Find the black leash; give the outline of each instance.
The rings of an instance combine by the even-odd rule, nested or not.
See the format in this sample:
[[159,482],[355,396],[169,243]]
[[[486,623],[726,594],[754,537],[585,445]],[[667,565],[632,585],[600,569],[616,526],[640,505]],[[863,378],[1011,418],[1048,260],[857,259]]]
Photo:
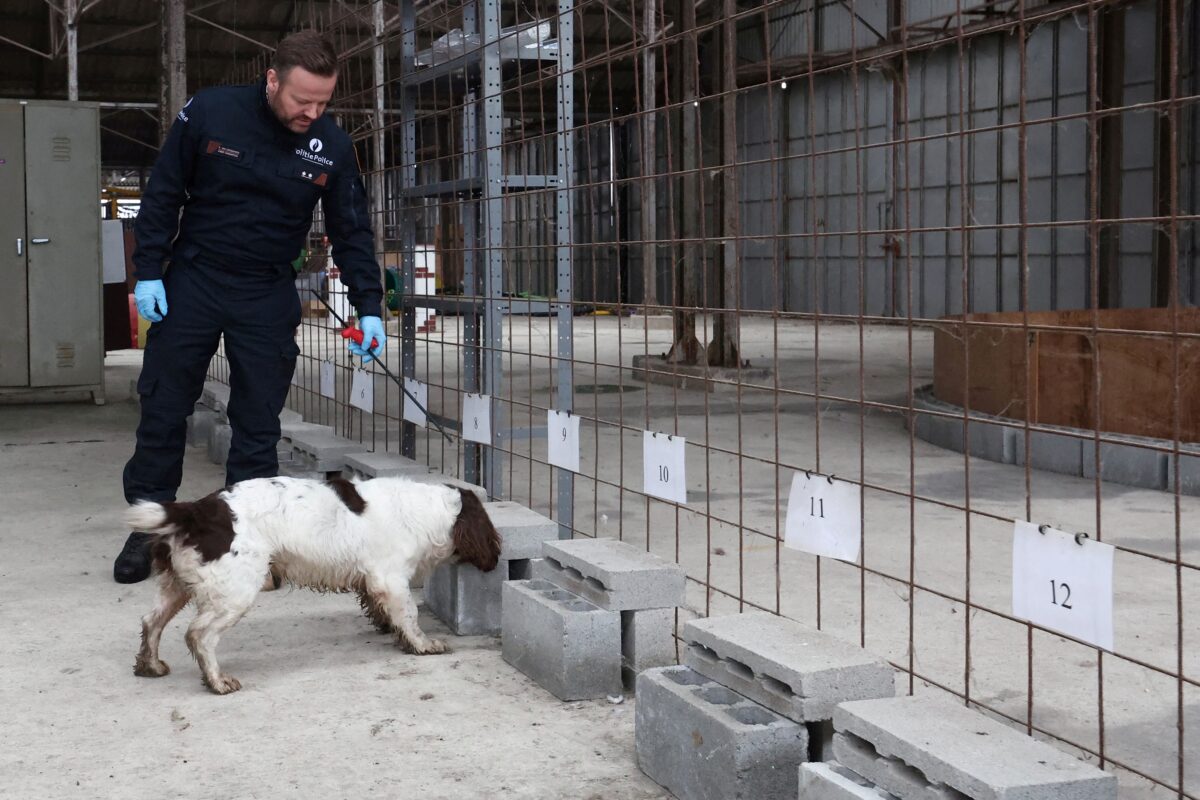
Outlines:
[[[396,383],[402,391],[426,416],[427,420],[433,423],[435,427],[439,430],[449,443],[454,444],[453,440],[445,430],[437,421],[435,417],[428,412],[404,385],[403,381],[395,376],[378,357],[374,361],[383,369],[384,373]],[[321,302],[335,319],[345,328],[349,328],[348,324],[329,304],[317,291],[309,287],[309,291]]]

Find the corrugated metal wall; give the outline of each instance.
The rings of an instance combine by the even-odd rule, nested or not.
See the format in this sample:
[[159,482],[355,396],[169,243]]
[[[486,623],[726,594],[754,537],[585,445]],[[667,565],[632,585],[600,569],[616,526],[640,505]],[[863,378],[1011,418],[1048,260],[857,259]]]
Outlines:
[[[882,69],[858,69],[857,82],[844,70],[740,94],[738,115],[744,308],[790,311],[905,316],[909,313],[925,319],[964,311],[963,268],[970,265],[965,293],[970,311],[1018,310],[1021,296],[1018,230],[933,230],[892,238],[876,231],[1017,224],[1019,219],[1017,129],[978,130],[1018,122],[1020,82],[1017,41],[1007,33],[970,40],[961,62],[956,45],[911,53],[908,63],[907,107],[898,124],[892,105],[896,84]],[[1070,18],[1033,28],[1027,43],[1026,121],[1028,274],[1029,310],[1082,308],[1089,304],[1091,262],[1087,224],[1037,228],[1037,223],[1087,221],[1089,132],[1086,118],[1056,119],[1087,111],[1088,42],[1085,28]],[[640,193],[635,187],[619,196],[598,185],[610,181],[609,128],[588,127],[578,140],[577,242],[616,242],[618,215],[625,213],[629,239],[640,241]],[[773,60],[806,53],[810,34],[824,51],[849,48],[852,32],[859,48],[877,44],[887,24],[880,4],[859,4],[856,21],[842,5],[823,6],[813,21],[803,13],[777,13],[769,32]],[[1155,112],[1128,112],[1123,116],[1122,218],[1154,215]],[[622,271],[620,248],[582,248],[575,270],[581,299],[618,302],[618,276],[634,303],[641,300],[641,247],[630,248]],[[1132,5],[1126,14],[1125,103],[1153,100],[1155,3]],[[1152,306],[1152,224],[1125,223],[1119,229],[1121,306]],[[614,130],[628,178],[641,176],[636,119]],[[1183,236],[1180,270],[1183,299],[1197,303],[1196,242]],[[1197,152],[1181,153],[1186,208],[1195,207]],[[739,44],[745,59],[759,60],[766,46],[760,29],[742,31]],[[953,12],[954,2],[907,3],[911,20]],[[659,298],[669,298],[671,255],[659,247]],[[671,222],[660,212],[658,240],[671,239]],[[659,114],[660,157],[665,151],[665,115]],[[661,179],[657,193],[663,206],[671,188]],[[704,200],[712,221],[712,192]]]

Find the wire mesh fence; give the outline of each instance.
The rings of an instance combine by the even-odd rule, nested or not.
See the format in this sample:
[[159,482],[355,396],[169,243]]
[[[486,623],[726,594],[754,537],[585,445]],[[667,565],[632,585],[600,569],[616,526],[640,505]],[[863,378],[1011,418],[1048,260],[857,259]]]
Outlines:
[[[296,4],[298,23],[330,31],[344,57],[332,112],[355,139],[389,291],[390,367],[426,391],[428,415],[461,435],[447,439],[419,423],[397,384],[376,374],[372,413],[348,404],[353,368],[323,306],[306,318],[292,407],[378,449],[406,454],[554,517],[566,536],[615,536],[680,562],[689,574],[686,617],[760,608],[813,624],[882,655],[898,669],[900,691],[949,694],[1120,775],[1123,797],[1200,797],[1200,627],[1185,610],[1200,594],[1200,290],[1197,269],[1199,11],[1194,3],[1006,0],[773,1],[430,0]],[[1014,613],[1014,521],[1044,524],[1114,546],[1113,644],[1100,648]],[[817,557],[785,542],[793,480],[813,475],[853,487],[862,545],[853,559]],[[318,219],[303,285],[345,309]],[[683,496],[668,502],[647,459],[648,447],[682,452]],[[552,466],[550,450],[566,419],[578,419],[578,470]],[[319,379],[324,362],[337,374],[332,395]],[[466,402],[485,404],[483,437]]]

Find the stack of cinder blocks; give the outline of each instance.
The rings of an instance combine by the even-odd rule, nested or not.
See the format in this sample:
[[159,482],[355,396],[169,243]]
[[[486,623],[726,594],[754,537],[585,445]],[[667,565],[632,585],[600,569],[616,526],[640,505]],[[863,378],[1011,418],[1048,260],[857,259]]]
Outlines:
[[834,762],[801,766],[799,800],[863,799],[888,800],[1114,800],[1117,796],[1117,778],[968,708],[938,697],[904,697],[843,703],[834,711]]
[[894,693],[894,671],[883,662],[861,649],[793,621],[763,612],[748,613],[690,621],[681,632],[686,646],[683,666],[651,670],[639,676],[636,721],[636,749],[639,765],[646,774],[681,798],[797,798],[799,766],[831,748],[833,713],[839,702],[864,698],[891,697]]
[[408,478],[428,476],[431,472],[431,468],[416,461],[402,456],[387,453],[370,452],[366,453],[353,453],[345,455],[342,476],[351,479],[366,480],[381,477],[403,477]]
[[674,609],[684,601],[685,575],[679,566],[631,545],[611,539],[576,539],[544,542],[541,559],[533,560],[531,579],[505,582],[502,593],[503,658],[562,700],[593,699],[622,693],[642,670],[675,662],[673,639]]
[[558,539],[559,525],[543,516],[512,501],[485,502],[485,509],[501,537],[502,545],[499,562],[494,570],[484,573],[472,565],[463,563],[446,563],[435,568],[425,580],[425,602],[430,611],[443,620],[456,635],[498,635],[501,631],[502,587],[505,581],[528,578],[531,560],[541,555],[543,541]]
[[292,452],[292,464],[291,473],[298,477],[324,477],[343,472],[347,455],[363,452],[363,445],[337,435],[331,427],[301,421],[281,426],[281,444],[289,445]]

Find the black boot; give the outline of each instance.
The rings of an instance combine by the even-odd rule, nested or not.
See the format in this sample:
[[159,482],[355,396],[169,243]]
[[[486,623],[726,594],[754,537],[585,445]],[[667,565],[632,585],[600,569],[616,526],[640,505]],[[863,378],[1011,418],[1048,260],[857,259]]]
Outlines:
[[153,536],[147,533],[131,532],[121,552],[117,557],[114,563],[114,580],[119,583],[128,584],[137,583],[149,577],[151,570],[151,555],[149,543]]

